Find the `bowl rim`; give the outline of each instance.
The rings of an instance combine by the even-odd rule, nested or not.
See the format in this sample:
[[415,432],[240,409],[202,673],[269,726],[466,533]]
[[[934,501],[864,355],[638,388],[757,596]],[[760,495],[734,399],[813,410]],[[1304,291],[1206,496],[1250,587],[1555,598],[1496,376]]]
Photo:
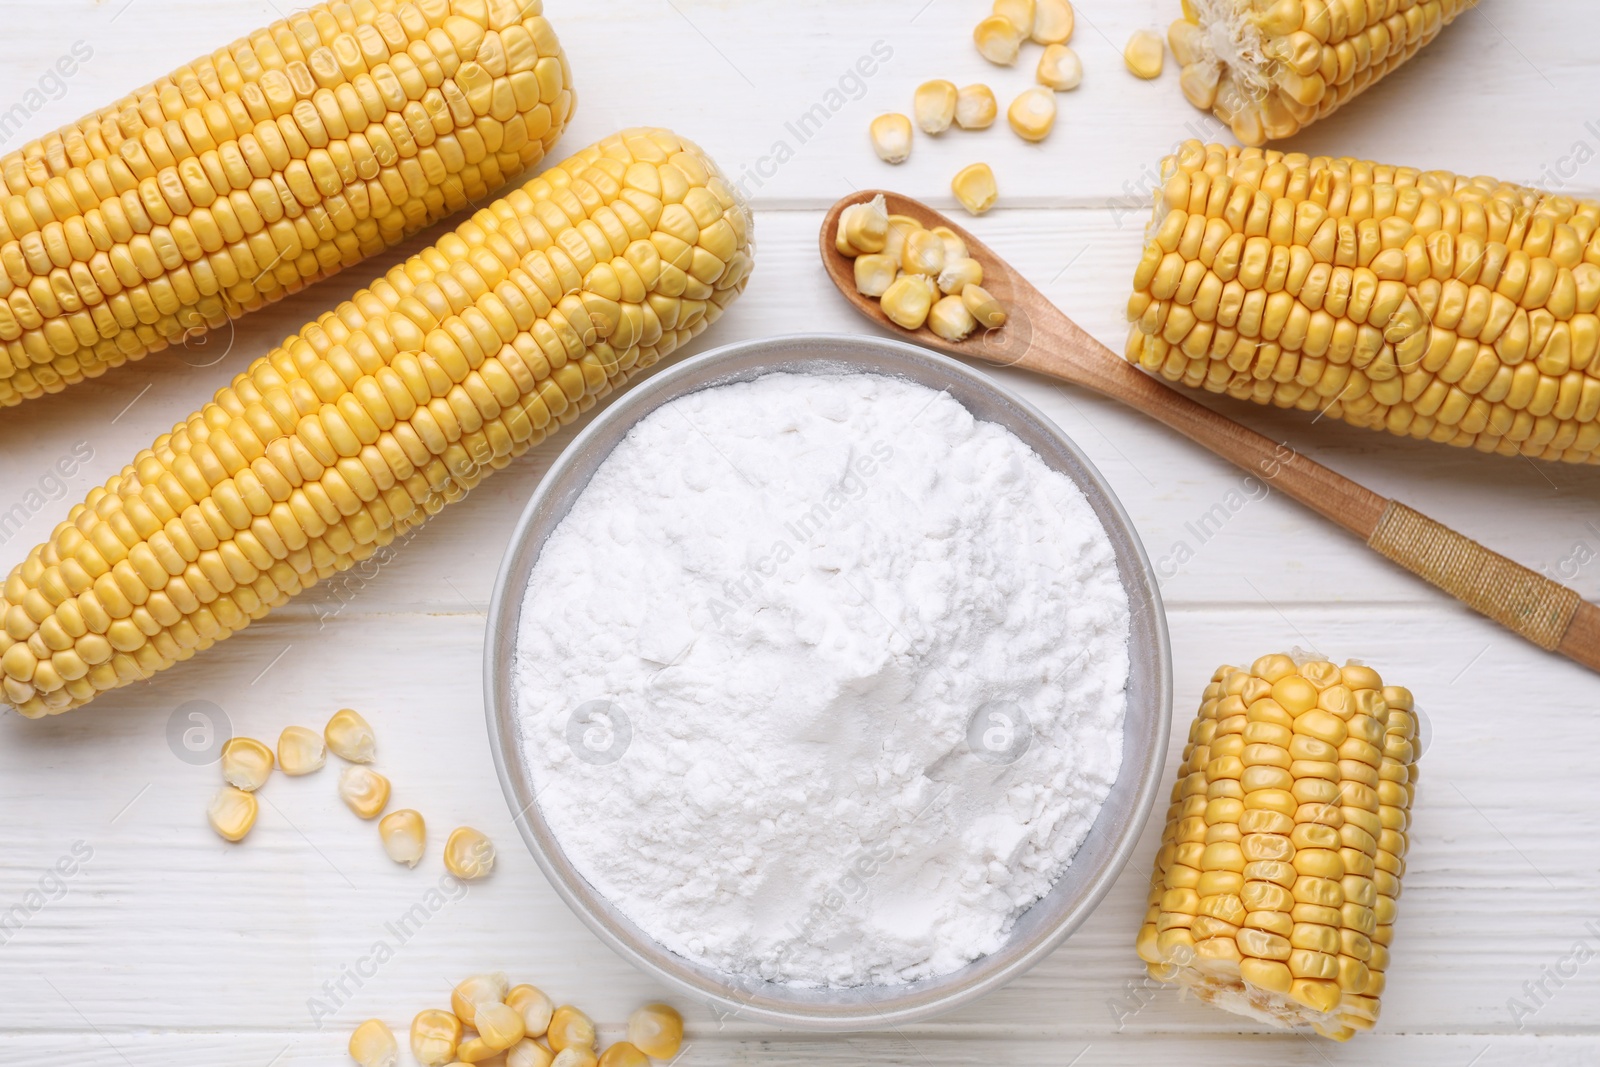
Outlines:
[[[968,364],[906,342],[868,335],[801,333],[734,342],[688,358],[631,387],[576,435],[547,469],[516,522],[496,576],[485,633],[483,671],[485,717],[495,769],[518,831],[550,885],[581,921],[615,952],[657,980],[730,1016],[790,1028],[834,1032],[895,1027],[941,1014],[992,992],[1029,970],[1081,926],[1109,892],[1133,853],[1159,795],[1171,728],[1172,667],[1169,635],[1157,577],[1132,521],[1099,470],[1056,423],[1012,391]],[[1095,836],[1127,774],[1137,773],[1138,781],[1108,849],[1074,901],[1030,942],[1014,944],[1027,918],[1068,880],[1072,865],[1051,890],[1018,918],[1006,945],[954,972],[898,986],[801,989],[719,972],[684,958],[651,938],[589,884],[566,857],[542,815],[517,741],[512,686],[516,637],[526,585],[549,533],[558,527],[599,466],[633,426],[663,405],[689,393],[795,369],[793,363],[834,364],[833,370],[880,374],[915,381],[909,370],[953,381],[1032,424],[1076,469],[1064,470],[1045,455],[1044,462],[1072,479],[1093,506],[1113,544],[1134,619],[1129,641],[1129,709],[1124,721],[1124,763],[1077,857]],[[1144,698],[1153,699],[1142,741],[1143,765],[1129,767],[1135,680],[1142,655],[1148,656]],[[795,996],[863,997],[861,1003],[801,1006]],[[534,546],[533,529],[542,523],[549,527]],[[1143,649],[1135,648],[1135,636],[1146,629]],[[1023,438],[1015,422],[1000,422]]]

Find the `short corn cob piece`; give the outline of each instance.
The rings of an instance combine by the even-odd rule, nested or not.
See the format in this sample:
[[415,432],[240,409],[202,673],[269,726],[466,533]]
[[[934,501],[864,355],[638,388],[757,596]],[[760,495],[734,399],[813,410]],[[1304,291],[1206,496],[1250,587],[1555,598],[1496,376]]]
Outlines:
[[374,254],[485,195],[542,158],[564,128],[574,104],[567,62],[538,0],[351,0],[319,4],[199,59],[108,107],[0,158],[0,407],[49,393],[213,328]]
[[1178,982],[1219,1007],[1278,1026],[1312,1026],[1322,1035],[1342,1040],[1373,1026],[1378,1017],[1404,864],[1416,772],[1416,721],[1410,692],[1385,685],[1372,668],[1268,655],[1246,669],[1223,666],[1214,674],[1193,725],[1172,796],[1144,923],[1137,937],[1138,952],[1156,979]]
[[1211,111],[1247,146],[1285,138],[1331,113],[1409,59],[1477,0],[1183,0],[1183,17],[1172,24],[1168,38],[1182,71],[1180,84],[1187,99],[1199,109]]
[[1265,404],[1324,413],[1358,426],[1485,451],[1578,463],[1600,463],[1600,203],[1547,194],[1485,178],[1189,142],[1163,164],[1165,185],[1134,284],[1128,359],[1174,382]]
[[191,657],[314,584],[364,559],[593,406],[595,401],[703,330],[743,290],[751,266],[748,213],[701,150],[666,131],[642,129],[611,136],[515,190],[270,352],[86,499],[9,575],[0,598],[0,694],[29,718],[63,711]]

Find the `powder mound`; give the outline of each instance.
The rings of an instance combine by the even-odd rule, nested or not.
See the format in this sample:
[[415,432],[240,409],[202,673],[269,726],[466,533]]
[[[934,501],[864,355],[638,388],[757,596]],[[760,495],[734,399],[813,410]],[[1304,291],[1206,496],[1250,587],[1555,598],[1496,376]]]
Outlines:
[[606,460],[543,550],[524,598],[513,674],[521,736],[541,810],[576,869],[648,934],[678,954],[729,973],[812,987],[903,983],[950,972],[1002,945],[1017,916],[1053,886],[1088,833],[1121,767],[1130,610],[1109,539],[1082,493],[1003,427],[979,421],[948,395],[883,375],[771,375],[686,396],[643,419]]

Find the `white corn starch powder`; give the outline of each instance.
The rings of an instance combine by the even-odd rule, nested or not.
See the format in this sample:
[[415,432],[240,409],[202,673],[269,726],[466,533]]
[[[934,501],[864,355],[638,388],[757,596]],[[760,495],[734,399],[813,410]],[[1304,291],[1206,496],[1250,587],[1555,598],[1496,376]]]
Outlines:
[[801,985],[896,984],[950,972],[1002,945],[1017,916],[1053,886],[1089,831],[1121,765],[1130,611],[1107,535],[1081,492],[1006,429],[977,420],[950,396],[883,375],[772,375],[683,397],[642,420],[604,463],[542,552],[523,602],[514,671],[521,735],[541,809],[576,869],[648,934],[676,953],[727,972]]

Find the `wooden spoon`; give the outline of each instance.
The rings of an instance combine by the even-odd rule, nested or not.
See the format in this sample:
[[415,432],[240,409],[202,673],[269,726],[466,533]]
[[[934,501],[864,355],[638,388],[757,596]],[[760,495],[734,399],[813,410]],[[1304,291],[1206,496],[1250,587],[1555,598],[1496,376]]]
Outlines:
[[[1137,409],[1249,472],[1363,540],[1382,555],[1548,651],[1555,651],[1600,672],[1600,610],[1570,589],[1512,561],[1392,499],[1388,499],[1194,401],[1124,360],[1081,329],[1000,257],[957,223],[914,199],[881,190],[867,190],[839,200],[826,215],[820,235],[821,258],[833,283],[862,315],[931,349],[1027,370],[1089,389]],[[983,285],[1009,313],[1007,325],[990,331],[976,331],[963,342],[947,342],[925,327],[907,332],[886,318],[877,300],[856,291],[853,260],[836,251],[835,237],[842,210],[884,195],[890,213],[909,216],[926,228],[945,226],[960,236],[984,271]]]

